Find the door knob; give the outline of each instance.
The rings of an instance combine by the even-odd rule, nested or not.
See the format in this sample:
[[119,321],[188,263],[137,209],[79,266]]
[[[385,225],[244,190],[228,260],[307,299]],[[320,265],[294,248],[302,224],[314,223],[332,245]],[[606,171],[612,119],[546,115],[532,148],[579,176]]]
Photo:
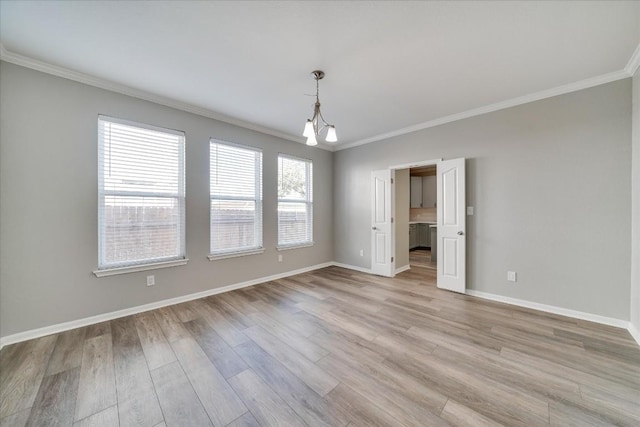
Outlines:
[[373,226],[372,229],[373,230],[377,230],[377,227]]
[[464,235],[464,232],[462,231],[458,231],[457,234],[460,235]]

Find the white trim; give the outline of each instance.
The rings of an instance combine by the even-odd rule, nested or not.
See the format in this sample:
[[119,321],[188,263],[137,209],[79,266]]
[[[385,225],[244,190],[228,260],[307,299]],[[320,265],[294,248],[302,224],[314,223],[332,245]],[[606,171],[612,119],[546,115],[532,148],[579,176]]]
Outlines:
[[146,123],[138,122],[126,119],[111,116],[102,114],[98,114],[98,121],[101,121],[109,123],[113,123],[135,128],[139,128],[156,132],[169,134],[181,137],[186,139],[186,132],[182,130],[168,128],[150,124]]
[[[327,262],[303,268],[221,287],[129,308],[45,327],[9,335],[0,338],[0,349],[4,346],[40,337],[102,322],[163,307],[230,291],[319,269],[334,266],[371,274],[371,269],[335,262]],[[640,346],[640,333],[631,322],[537,303],[502,296],[473,290],[467,288],[467,295],[533,309],[627,329]],[[406,268],[402,266],[399,270]]]
[[435,159],[418,162],[401,164],[399,165],[390,166],[389,169],[396,170],[398,170],[414,168],[423,166],[427,166],[436,165],[444,159],[442,158],[437,158],[439,159]]
[[577,91],[623,79],[630,77],[629,73],[625,70],[620,70],[591,78],[526,95],[458,113],[446,116],[400,129],[338,146],[336,146],[334,151],[338,151],[374,142],[410,133],[468,118],[540,100]]
[[93,271],[93,274],[97,277],[105,277],[122,274],[152,270],[163,268],[179,266],[188,264],[189,259],[182,259],[137,265],[122,267],[102,269]]
[[316,244],[313,242],[306,242],[304,243],[298,244],[294,244],[282,246],[277,246],[276,249],[278,251],[284,251],[296,249],[310,247],[312,247]]
[[225,259],[246,256],[260,254],[265,252],[265,248],[255,249],[251,250],[218,254],[208,254],[208,260],[213,261]]
[[635,73],[640,65],[640,43],[632,55],[624,69],[624,71],[628,73],[631,78]]
[[18,333],[6,336],[0,338],[0,349],[7,345],[65,331],[106,321],[151,310],[188,301],[222,293],[271,281],[327,267],[334,265],[333,261],[319,264],[255,279],[182,296],[133,307],[76,320],[71,321]]
[[[305,144],[306,140],[302,138],[222,114],[209,109],[182,102],[166,97],[90,75],[34,59],[9,51],[0,42],[0,60],[20,66],[81,83],[162,105],[202,116],[244,128],[252,130],[301,144]],[[319,143],[317,147],[332,152],[334,147]]]
[[629,332],[636,342],[640,345],[640,332],[635,326],[632,322],[629,322],[628,328],[627,328]]
[[555,314],[611,326],[628,329],[629,322],[625,320],[607,317],[580,311],[523,300],[484,292],[470,289],[466,289],[466,294],[472,296],[480,298],[509,304]]
[[[259,132],[306,145],[306,141],[302,138],[229,116],[204,108],[175,100],[169,98],[93,76],[43,62],[9,51],[0,42],[0,60],[42,72],[103,89],[148,101]],[[624,69],[545,90],[439,118],[371,137],[339,145],[332,145],[320,143],[315,147],[334,152],[358,146],[464,119],[576,91],[604,84],[633,76],[640,65],[640,44],[630,58]]]
[[254,146],[241,143],[234,142],[224,139],[214,137],[210,137],[209,143],[220,144],[246,150],[250,150],[256,152],[263,153],[263,149],[259,147]]
[[352,265],[335,262],[334,261],[331,265],[339,267],[353,270],[369,274],[373,274],[371,270],[372,269],[360,267]]
[[[564,308],[537,303],[474,290],[466,288],[466,295],[513,305],[537,310],[565,316],[578,319],[590,321],[601,324],[627,329],[631,335],[640,346],[640,333],[631,322],[627,321]],[[370,269],[355,266],[336,262],[331,265],[365,273],[372,274]],[[402,270],[406,267],[402,267],[396,271],[396,275]],[[406,266],[408,270],[411,266]]]
[[410,266],[408,263],[407,265],[395,269],[395,273],[396,275],[408,270],[410,270]]
[[281,157],[286,158],[292,160],[308,163],[313,163],[313,159],[297,156],[281,152],[278,152],[278,157]]

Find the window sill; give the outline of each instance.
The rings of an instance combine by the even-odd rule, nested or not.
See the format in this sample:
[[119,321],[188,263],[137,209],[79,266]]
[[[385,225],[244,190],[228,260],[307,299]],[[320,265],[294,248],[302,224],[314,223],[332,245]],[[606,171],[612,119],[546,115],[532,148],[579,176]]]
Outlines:
[[246,256],[260,254],[266,250],[263,248],[258,249],[245,251],[228,253],[220,254],[212,254],[208,255],[208,260],[213,261],[231,258]]
[[305,242],[307,243],[296,244],[284,246],[280,246],[276,247],[277,251],[283,251],[308,247],[310,247],[314,246],[314,242]]
[[130,266],[104,269],[93,271],[93,274],[97,277],[104,277],[122,274],[144,271],[157,269],[177,266],[186,265],[189,260],[185,258],[183,259],[167,261],[145,264]]

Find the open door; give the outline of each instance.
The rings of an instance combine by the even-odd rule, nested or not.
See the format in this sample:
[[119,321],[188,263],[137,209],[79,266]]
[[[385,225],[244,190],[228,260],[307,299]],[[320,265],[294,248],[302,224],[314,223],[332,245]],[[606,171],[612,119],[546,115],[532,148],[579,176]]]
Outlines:
[[437,287],[465,294],[466,288],[466,216],[465,179],[465,158],[450,160],[442,161],[437,164],[437,215],[438,219],[437,240]]
[[389,277],[393,277],[395,272],[395,264],[392,253],[392,249],[394,246],[392,229],[393,221],[392,214],[393,198],[391,187],[393,183],[394,171],[389,170],[372,171],[372,213],[371,230],[372,252],[372,261],[371,272],[375,274]]

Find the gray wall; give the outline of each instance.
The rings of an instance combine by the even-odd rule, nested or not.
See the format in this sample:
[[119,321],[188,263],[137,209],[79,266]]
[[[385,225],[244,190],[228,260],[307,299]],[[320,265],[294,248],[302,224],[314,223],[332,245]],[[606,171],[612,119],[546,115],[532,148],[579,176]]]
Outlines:
[[395,263],[396,269],[409,265],[409,220],[410,198],[410,174],[409,169],[404,169],[395,171],[395,187],[396,191],[395,196],[395,242],[396,250]]
[[[631,220],[631,78],[600,86],[431,128],[379,142],[337,152],[334,159],[335,181],[346,185],[335,185],[335,253],[337,262],[370,268],[370,255],[358,257],[358,248],[370,248],[370,171],[395,165],[438,158],[465,157],[467,170],[467,204],[475,207],[475,216],[467,217],[467,287],[476,290],[625,320],[629,320]],[[512,284],[506,281],[507,269],[518,272],[518,283]]]
[[631,322],[634,326],[636,330],[640,333],[640,69],[638,69],[633,78],[633,91],[632,150],[633,154],[632,161],[632,229],[632,262],[631,285]]
[[[633,270],[631,262],[631,79],[492,113],[335,153],[314,149],[263,134],[1,62],[0,73],[0,337],[11,334],[249,280],[333,260],[365,268],[369,268],[370,171],[392,165],[436,158],[467,157],[467,202],[476,208],[476,215],[468,218],[468,288],[623,319],[631,319],[640,330],[640,110],[640,76],[634,76],[633,199]],[[187,137],[187,252],[190,262],[185,266],[97,279],[91,272],[97,267],[97,168],[96,123],[98,113],[186,131]],[[265,254],[208,262],[208,137],[214,137],[261,147],[264,151]],[[315,247],[282,252],[285,261],[277,263],[276,240],[276,158],[278,151],[314,159]],[[519,271],[517,285],[506,283],[506,269]],[[157,286],[145,287],[145,275],[155,273]],[[359,248],[365,248],[365,257],[359,257]]]
[[[5,336],[23,331],[127,308],[284,272],[333,260],[332,153],[287,141],[206,118],[56,77],[2,62],[0,66],[0,218],[0,335]],[[186,131],[186,237],[188,265],[96,279],[92,273],[97,267],[97,114],[101,114]],[[206,259],[209,249],[209,229],[208,146],[210,137],[261,147],[264,155],[264,254],[210,262]],[[280,252],[285,260],[277,263],[276,176],[278,151],[314,160],[314,247]],[[147,274],[156,274],[156,285],[148,288],[144,282]]]

